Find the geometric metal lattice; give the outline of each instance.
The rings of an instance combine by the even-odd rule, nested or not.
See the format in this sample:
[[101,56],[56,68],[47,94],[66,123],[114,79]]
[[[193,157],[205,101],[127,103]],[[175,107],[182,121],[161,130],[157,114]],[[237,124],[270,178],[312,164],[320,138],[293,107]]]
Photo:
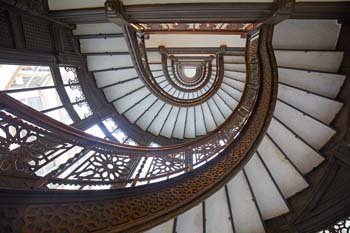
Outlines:
[[319,233],[350,233],[350,216],[347,217],[339,221],[333,225],[328,227],[327,228],[323,230],[318,232]]

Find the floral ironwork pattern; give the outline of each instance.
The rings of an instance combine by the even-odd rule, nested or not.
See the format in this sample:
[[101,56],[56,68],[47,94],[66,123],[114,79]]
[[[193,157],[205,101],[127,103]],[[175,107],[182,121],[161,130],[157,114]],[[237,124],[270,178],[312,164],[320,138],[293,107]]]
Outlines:
[[339,221],[333,225],[328,227],[325,229],[317,233],[350,233],[350,216],[347,217]]
[[66,178],[73,179],[84,180],[107,181],[112,181],[116,180],[120,178],[127,178],[130,173],[131,168],[132,168],[136,161],[136,159],[121,155],[109,154],[96,153],[89,159],[83,163],[73,172]]
[[[29,167],[27,174],[40,178],[36,187],[45,187],[50,184],[65,185],[74,185],[81,188],[88,186],[95,186],[109,184],[113,187],[123,184],[128,187],[133,185],[139,181],[156,182],[162,178],[170,178],[195,169],[216,157],[234,141],[243,129],[253,110],[260,90],[260,68],[259,59],[256,55],[259,38],[259,32],[250,37],[247,43],[247,61],[248,75],[246,81],[247,85],[237,109],[217,131],[204,137],[193,141],[189,144],[183,144],[162,148],[147,148],[148,154],[144,150],[133,146],[121,146],[121,145],[89,138],[81,137],[66,125],[48,125],[49,119],[36,120],[43,117],[38,115],[32,110],[26,109],[29,113],[21,115],[22,119],[15,117],[19,110],[11,111],[14,106],[22,110],[16,101],[2,93],[1,97],[8,110],[13,116],[2,113],[2,121],[20,126],[38,137],[32,140],[30,147],[25,141],[18,141],[19,148],[13,152],[5,151],[6,156],[2,156],[2,160],[11,153],[11,158],[20,158],[19,167]],[[137,163],[143,160],[139,158],[148,158],[147,167],[144,163],[142,172],[137,172]],[[2,127],[5,135],[10,133],[9,127]],[[1,148],[8,148],[10,143],[1,143]],[[6,167],[11,160],[7,159],[2,166]],[[68,69],[70,73],[76,69]],[[51,168],[53,163],[56,169]],[[69,152],[75,147],[75,151]],[[32,122],[28,124],[23,121]],[[24,152],[26,156],[21,156]]]

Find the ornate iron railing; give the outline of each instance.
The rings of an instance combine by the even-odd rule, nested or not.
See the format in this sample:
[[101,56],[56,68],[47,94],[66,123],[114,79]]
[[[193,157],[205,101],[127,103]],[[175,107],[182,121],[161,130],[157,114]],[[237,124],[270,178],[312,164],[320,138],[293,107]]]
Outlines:
[[155,80],[148,63],[147,53],[143,37],[138,37],[138,31],[134,28],[126,24],[123,27],[124,32],[131,54],[134,65],[138,73],[139,77],[141,77],[145,84],[152,93],[157,96],[164,101],[169,103],[175,106],[194,106],[204,102],[210,98],[219,88],[222,82],[224,74],[224,60],[222,52],[217,53],[216,58],[216,67],[217,67],[213,83],[210,87],[204,94],[192,99],[182,99],[174,96],[170,94],[163,90],[160,86]]
[[[192,83],[184,83],[179,76],[175,69],[178,70],[179,68],[178,69],[179,64],[175,65],[175,61],[171,61],[171,65],[169,68],[168,62],[168,58],[166,54],[162,52],[161,51],[162,65],[163,72],[165,76],[165,77],[170,84],[178,90],[182,91],[183,92],[194,92],[199,90],[205,87],[208,83],[211,78],[211,77],[216,73],[212,72],[212,62],[209,61],[207,62],[199,68],[201,70],[197,73],[199,77],[192,78],[196,81]],[[169,72],[173,73],[172,74],[171,76]],[[215,78],[218,77],[215,74]],[[215,82],[213,79],[213,83]],[[171,71],[168,70],[171,69]]]
[[[240,169],[255,151],[266,130],[273,112],[277,89],[277,72],[271,42],[273,26],[265,26],[248,36],[246,48],[247,80],[245,91],[237,108],[221,127],[207,136],[186,144],[166,147],[154,148],[128,146],[99,139],[57,122],[21,104],[5,94],[0,93],[2,111],[0,115],[0,166],[1,170],[0,181],[0,201],[2,221],[8,222],[1,230],[10,228],[20,232],[42,232],[58,229],[70,232],[138,232],[164,221],[195,205],[220,188]],[[86,191],[52,190],[34,190],[52,184],[73,184],[81,189],[95,185],[111,185],[113,190]],[[60,163],[56,163],[46,174],[41,174],[40,169],[49,164],[74,147],[77,151]],[[179,176],[156,183],[127,188],[120,187],[132,186],[140,181],[155,182],[163,177],[172,177],[175,173]],[[132,180],[129,172],[139,158],[143,158],[140,168]],[[152,160],[146,175],[142,177],[142,166],[147,158]],[[86,161],[79,162],[86,155]],[[11,188],[17,190],[12,193]]]
[[[73,185],[77,188],[82,189],[92,186],[101,186],[108,188],[126,187],[164,180],[187,172],[204,164],[216,156],[230,144],[240,133],[254,108],[259,91],[259,75],[247,76],[246,88],[239,104],[231,116],[226,120],[224,124],[209,135],[187,143],[178,145],[156,148],[139,147],[129,146],[98,139],[49,118],[20,103],[3,93],[0,93],[1,102],[6,112],[0,113],[0,118],[3,123],[0,128],[3,135],[0,139],[4,150],[0,167],[0,174],[18,176],[33,181],[28,183],[31,188],[52,187],[56,185]],[[257,50],[257,44],[250,45],[248,40],[247,46],[249,50]],[[14,181],[6,184],[19,186]],[[10,113],[14,115],[5,114]]]

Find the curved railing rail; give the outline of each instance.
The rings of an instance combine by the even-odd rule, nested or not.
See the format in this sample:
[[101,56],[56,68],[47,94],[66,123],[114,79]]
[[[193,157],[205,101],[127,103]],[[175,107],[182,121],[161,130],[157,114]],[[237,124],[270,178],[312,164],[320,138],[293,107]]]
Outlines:
[[[186,92],[194,92],[201,89],[208,84],[209,80],[214,76],[214,78],[217,77],[215,71],[214,73],[212,67],[212,63],[211,61],[206,64],[202,70],[201,75],[201,76],[197,81],[190,84],[182,82],[180,78],[178,76],[179,64],[175,64],[175,62],[171,60],[171,66],[168,66],[168,68],[164,73],[165,75],[169,75],[172,79],[173,77],[175,82],[175,86],[181,87],[186,90],[183,91]],[[168,63],[166,60],[166,65],[168,65]],[[165,68],[164,66],[163,69]]]
[[[4,137],[0,138],[2,147],[9,156],[3,157],[0,173],[4,174],[9,173],[24,176],[30,180],[32,188],[45,187],[49,184],[68,185],[74,185],[81,189],[90,186],[112,185],[112,188],[135,186],[135,185],[156,182],[186,173],[204,164],[215,157],[230,144],[241,132],[254,108],[259,92],[259,75],[248,75],[245,90],[238,106],[228,119],[219,127],[210,134],[187,143],[164,147],[154,148],[129,146],[100,139],[58,122],[22,104],[3,93],[0,93],[1,104],[6,111],[14,115],[13,117],[2,112],[0,118],[3,123],[0,127]],[[249,50],[257,50],[257,47],[249,46]],[[24,153],[28,154],[24,157],[20,155]],[[13,145],[17,145],[12,150]]]
[[[172,76],[169,74],[167,57],[164,55],[162,55],[162,60],[163,72],[166,79],[170,84],[174,88],[184,93],[200,93],[196,97],[188,98],[179,98],[183,101],[192,102],[198,105],[206,101],[216,93],[220,87],[223,81],[223,75],[220,75],[221,70],[218,63],[217,63],[216,67],[215,72],[212,72],[212,66],[211,61],[206,65],[204,71],[199,79],[199,81],[192,86],[183,84],[182,86],[180,81],[179,83],[180,78],[179,65],[174,65],[174,62],[172,62],[171,68],[173,72]],[[217,62],[219,62],[220,56],[218,55],[216,56]],[[176,66],[176,72],[174,72],[174,67]],[[174,94],[170,94],[170,95],[174,97]]]
[[197,71],[199,77],[193,79],[197,81],[192,84],[184,83],[180,81],[182,80],[176,77],[178,76],[176,72],[174,72],[175,66],[174,61],[171,62],[171,66],[172,74],[171,76],[169,72],[168,58],[166,54],[162,53],[161,52],[161,56],[162,66],[163,72],[166,79],[170,84],[178,90],[182,91],[183,92],[194,92],[199,90],[203,88],[203,87],[207,85],[212,76],[212,63],[208,61],[203,65],[199,68],[198,67],[199,72]]
[[[82,156],[91,153],[86,165],[99,164],[94,170],[90,166],[85,166],[85,172],[79,173],[78,168],[72,169],[74,175],[70,180],[87,181],[81,177],[90,177],[90,182],[94,182],[91,172],[110,167],[110,157],[118,169],[135,160],[131,156],[121,162],[119,148],[126,149],[120,145],[90,137],[69,127],[46,122],[47,118],[43,117],[39,120],[35,120],[37,116],[11,98],[1,93],[1,109],[12,114],[1,113],[0,143],[0,158],[1,174],[0,207],[2,218],[8,224],[0,230],[13,229],[19,232],[43,232],[58,229],[69,232],[139,232],[166,220],[195,205],[223,186],[245,163],[255,151],[265,132],[271,118],[276,99],[277,85],[277,71],[271,44],[273,26],[262,26],[261,30],[257,31],[248,37],[246,54],[247,72],[247,85],[241,101],[236,110],[220,129],[205,142],[192,148],[193,153],[190,157],[185,153],[169,154],[165,148],[158,150],[167,152],[156,158],[167,162],[171,165],[162,162],[162,166],[173,167],[170,162],[183,160],[190,164],[190,160],[200,155],[199,160],[204,158],[208,155],[202,152],[208,147],[215,151],[206,161],[205,166],[193,167],[180,176],[157,183],[127,188],[118,188],[122,185],[111,184],[114,190],[80,191],[31,190],[27,187],[38,187],[44,184],[65,182],[70,179],[52,176]],[[43,176],[29,175],[33,168],[52,162],[51,158],[59,156],[64,151],[75,145],[79,145],[79,152],[70,157],[67,161]],[[132,148],[139,153],[143,149],[145,158],[153,155],[156,150],[141,148]],[[107,177],[102,172],[100,178],[105,182]],[[125,174],[113,171],[119,175],[118,179]],[[114,147],[116,154],[109,154]],[[14,192],[9,189],[10,187],[18,189]],[[165,168],[166,172],[173,171]],[[96,157],[95,161],[89,160]],[[69,138],[63,138],[68,134]]]
[[222,82],[224,74],[224,61],[222,53],[218,53],[216,59],[217,67],[216,72],[216,76],[213,84],[208,91],[204,94],[195,98],[191,99],[182,99],[169,94],[161,88],[154,78],[148,63],[147,54],[143,38],[138,38],[136,29],[126,24],[123,27],[124,32],[132,58],[134,65],[139,76],[143,80],[145,84],[152,93],[164,101],[172,105],[177,106],[194,106],[200,104],[204,102],[214,94],[215,94]]

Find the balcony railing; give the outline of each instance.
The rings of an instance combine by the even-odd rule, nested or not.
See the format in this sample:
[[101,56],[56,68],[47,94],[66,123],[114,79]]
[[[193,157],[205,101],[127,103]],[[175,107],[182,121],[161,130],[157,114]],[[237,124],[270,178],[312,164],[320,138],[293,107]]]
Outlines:
[[[73,232],[78,223],[64,224],[69,222],[73,215],[84,214],[80,222],[86,231],[109,230],[130,232],[139,231],[166,220],[187,209],[204,199],[224,185],[241,168],[254,152],[265,132],[275,104],[277,88],[277,72],[271,42],[273,26],[263,26],[247,36],[246,51],[247,81],[240,103],[232,114],[219,128],[207,135],[187,143],[157,148],[129,146],[97,138],[54,120],[18,102],[4,93],[0,93],[0,185],[3,189],[0,193],[0,206],[8,206],[11,202],[11,207],[20,213],[15,217],[22,219],[22,229],[27,232],[37,232],[40,222],[35,211],[41,211],[43,216],[55,216],[44,221],[55,221],[64,228]],[[61,186],[72,187],[83,191],[65,191],[44,190],[48,188],[58,188]],[[11,211],[7,212],[6,208],[2,208],[4,217],[11,216]],[[86,191],[95,187],[102,189],[108,188],[112,190]],[[9,189],[16,189],[16,192],[8,192]],[[45,230],[42,224],[40,229]]]

